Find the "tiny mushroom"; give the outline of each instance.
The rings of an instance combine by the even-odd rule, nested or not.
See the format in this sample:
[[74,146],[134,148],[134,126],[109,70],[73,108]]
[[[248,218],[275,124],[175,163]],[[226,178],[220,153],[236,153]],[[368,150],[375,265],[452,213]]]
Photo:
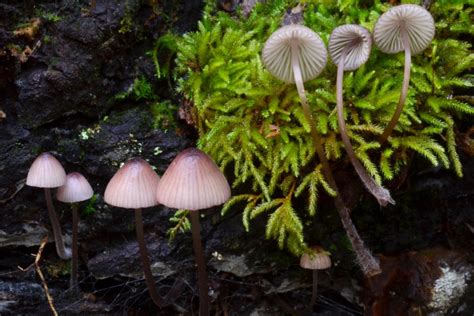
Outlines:
[[93,190],[86,178],[81,174],[77,172],[74,172],[67,174],[66,183],[62,186],[58,188],[56,196],[57,200],[66,203],[71,203],[71,207],[73,215],[72,245],[72,264],[71,271],[70,286],[73,291],[77,291],[78,287],[78,226],[79,220],[77,203],[83,201],[90,199],[93,195]]
[[300,267],[306,269],[312,270],[313,284],[311,301],[308,307],[311,310],[317,299],[318,274],[318,270],[322,270],[327,269],[331,267],[331,260],[328,252],[326,252],[323,248],[318,246],[314,246],[302,255],[300,259]]
[[49,216],[53,230],[57,253],[60,258],[66,260],[70,259],[72,254],[70,249],[65,247],[64,241],[62,236],[61,227],[55,211],[51,195],[51,188],[61,187],[66,181],[66,174],[63,168],[57,159],[51,154],[46,152],[41,154],[35,159],[30,168],[27,176],[26,185],[34,187],[44,188],[44,192]]
[[195,148],[188,148],[177,155],[163,175],[158,185],[157,192],[158,201],[165,206],[172,208],[189,210],[191,219],[192,227],[193,244],[198,271],[198,276],[200,300],[200,316],[209,315],[208,279],[200,235],[200,231],[199,210],[222,204],[229,199],[231,194],[229,185],[224,175],[210,157],[203,152]]
[[113,206],[135,210],[135,223],[137,240],[139,244],[140,254],[142,262],[145,278],[149,293],[154,303],[161,308],[166,306],[167,302],[159,296],[152,273],[147,249],[145,243],[143,229],[142,208],[152,207],[158,205],[156,197],[156,188],[159,181],[159,177],[148,163],[144,160],[140,158],[133,158],[124,164],[116,173],[109,182],[105,190],[104,199],[106,203]]
[[405,51],[404,77],[399,101],[395,112],[392,118],[379,140],[380,143],[384,143],[390,135],[397,123],[402,112],[407,94],[410,78],[411,56],[419,53],[426,49],[434,37],[435,31],[435,26],[433,18],[427,10],[420,6],[412,4],[405,4],[393,7],[385,13],[381,15],[376,24],[374,30],[374,40],[379,49],[383,52],[390,54],[394,54],[403,51]]
[[394,204],[389,191],[380,185],[370,176],[357,158],[350,141],[345,124],[343,110],[343,74],[344,70],[354,70],[358,68],[367,61],[370,54],[371,46],[372,42],[371,35],[368,30],[358,25],[349,24],[335,28],[332,33],[329,40],[329,49],[330,55],[333,61],[337,66],[337,87],[336,92],[338,121],[341,137],[347,153],[354,168],[368,191],[376,198],[380,205],[385,206],[389,203]]

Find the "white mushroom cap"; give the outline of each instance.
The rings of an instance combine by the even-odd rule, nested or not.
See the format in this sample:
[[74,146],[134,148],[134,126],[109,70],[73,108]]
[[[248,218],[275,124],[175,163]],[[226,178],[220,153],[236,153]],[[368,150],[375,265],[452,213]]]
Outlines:
[[26,183],[28,186],[44,188],[53,188],[62,186],[66,181],[66,174],[61,164],[52,154],[46,152],[41,154],[35,159],[30,168],[27,177]]
[[157,196],[159,203],[172,208],[191,210],[192,211],[204,209],[221,204],[228,200],[230,196],[230,188],[226,178],[211,158],[206,154],[195,148],[188,148],[180,153],[172,162],[163,175],[157,189]]
[[298,59],[301,70],[303,82],[310,80],[318,76],[325,66],[327,61],[327,52],[324,44],[319,35],[307,27],[300,25],[293,24],[282,27],[273,33],[266,42],[262,52],[263,63],[270,73],[279,79],[288,83],[295,83],[291,58],[291,44],[296,43],[299,48],[299,52]]
[[340,26],[334,29],[330,37],[328,46],[330,55],[335,65],[337,65],[344,49],[348,48],[344,62],[344,70],[350,71],[358,68],[368,60],[370,53],[372,44],[372,40],[370,32],[362,26],[351,24]]
[[160,178],[146,161],[140,158],[133,158],[124,164],[110,180],[105,190],[104,197],[105,202],[113,206],[132,209],[151,207],[158,204],[156,197],[156,189]]
[[411,53],[414,55],[423,51],[433,39],[435,32],[435,26],[433,18],[429,12],[420,6],[411,4],[395,6],[385,13],[381,15],[374,28],[374,39],[376,44],[383,52],[391,54],[399,52],[404,50],[401,33],[402,28],[404,27],[408,35]]
[[77,172],[73,172],[68,174],[67,173],[66,182],[63,186],[59,187],[56,196],[59,201],[67,203],[74,203],[90,199],[93,195],[93,190],[91,186],[85,177],[81,174]]
[[326,269],[331,267],[331,260],[329,254],[320,247],[313,247],[313,252],[309,253],[305,253],[301,256],[300,261],[300,267],[305,269],[316,270],[321,270]]

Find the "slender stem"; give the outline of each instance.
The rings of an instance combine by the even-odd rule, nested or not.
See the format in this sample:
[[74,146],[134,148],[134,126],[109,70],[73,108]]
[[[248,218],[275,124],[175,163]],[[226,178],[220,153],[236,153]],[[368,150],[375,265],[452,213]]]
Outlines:
[[312,310],[312,308],[314,305],[317,299],[318,278],[318,271],[319,270],[315,269],[312,271],[313,279],[312,296],[310,302],[310,310]]
[[349,158],[359,177],[367,189],[377,200],[381,206],[385,206],[389,203],[396,204],[391,197],[389,191],[376,183],[374,179],[370,176],[357,158],[348,136],[344,118],[343,115],[343,78],[344,66],[347,49],[344,49],[338,62],[337,75],[337,85],[336,83],[337,90],[336,94],[337,104],[337,115],[339,126],[340,134]]
[[408,35],[405,29],[404,25],[402,25],[400,31],[405,51],[404,76],[401,93],[398,104],[395,112],[391,120],[381,136],[378,143],[382,144],[386,141],[391,134],[396,125],[403,110],[408,90],[409,83],[410,79],[411,54]]
[[350,217],[349,209],[343,204],[342,199],[335,197],[335,204],[337,209],[338,209],[341,221],[351,243],[362,271],[366,276],[370,277],[382,273],[378,260],[373,256],[360,237]]
[[190,211],[191,222],[192,230],[193,244],[198,272],[199,293],[200,299],[200,309],[199,316],[208,316],[209,314],[208,282],[208,278],[206,268],[200,233],[201,227],[200,229],[199,211]]
[[78,289],[78,227],[79,221],[78,210],[78,206],[76,202],[71,205],[73,217],[72,232],[72,261],[70,281],[70,287],[73,292],[77,293]]
[[140,208],[137,209],[135,209],[135,217],[136,235],[139,246],[140,254],[144,273],[147,286],[150,296],[155,304],[160,308],[161,308],[167,305],[163,299],[159,295],[157,291],[151,269],[148,253],[145,242],[143,230],[142,209]]
[[315,147],[316,151],[321,162],[327,178],[332,188],[337,191],[337,187],[333,178],[328,161],[325,156],[324,151],[320,138],[321,138],[316,129],[313,116],[309,107],[305,91],[300,67],[298,57],[298,51],[299,49],[297,43],[292,42],[291,46],[292,58],[292,62],[293,70],[295,78],[295,82],[302,106],[305,117],[309,124],[314,147]]
[[52,199],[51,194],[50,188],[44,188],[45,197],[49,216],[53,230],[53,231],[57,253],[60,258],[64,260],[70,260],[72,255],[71,249],[65,247],[64,241],[62,236],[61,227],[55,211]]
[[298,58],[298,46],[294,41],[291,45],[292,57],[292,65],[295,78],[295,81],[306,119],[310,125],[313,143],[316,149],[319,158],[322,165],[325,176],[329,184],[337,194],[335,198],[335,206],[339,213],[341,221],[355,252],[362,270],[364,274],[369,276],[377,274],[381,272],[380,267],[377,261],[366,247],[357,232],[349,216],[349,210],[345,205],[342,199],[326,157],[317,131],[315,126],[315,122],[310,111],[305,92]]

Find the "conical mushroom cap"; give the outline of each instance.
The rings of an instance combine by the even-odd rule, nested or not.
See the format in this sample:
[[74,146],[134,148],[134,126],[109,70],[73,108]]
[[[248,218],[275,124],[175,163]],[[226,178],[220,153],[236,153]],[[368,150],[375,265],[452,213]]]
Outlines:
[[66,174],[63,167],[60,163],[52,154],[46,152],[41,154],[35,159],[30,168],[27,177],[26,183],[28,186],[44,188],[53,188],[62,186],[66,181]]
[[340,26],[334,29],[330,37],[328,47],[331,58],[336,66],[338,63],[343,51],[347,48],[346,55],[344,62],[344,70],[350,71],[358,68],[368,60],[370,54],[372,43],[372,39],[368,30],[361,26],[352,24]]
[[325,66],[327,61],[327,52],[324,44],[319,35],[305,26],[293,24],[282,27],[273,33],[266,42],[262,52],[263,63],[269,72],[279,79],[288,83],[295,83],[291,57],[291,46],[294,42],[299,48],[298,58],[301,70],[303,82],[310,80],[318,76]]
[[300,261],[300,267],[306,269],[315,270],[319,270],[326,269],[331,267],[331,261],[330,257],[327,252],[320,247],[313,247],[314,252],[310,253],[305,253],[301,256]]
[[157,196],[159,203],[172,208],[191,210],[197,210],[204,209],[221,204],[228,200],[230,196],[230,187],[225,177],[211,158],[206,154],[195,148],[188,148],[180,153],[172,162],[163,175],[157,189]]
[[423,51],[433,39],[435,32],[435,27],[433,18],[429,12],[420,6],[411,4],[395,6],[385,13],[381,15],[374,28],[374,41],[381,51],[391,54],[399,52],[404,50],[404,46],[402,40],[401,32],[403,28],[406,30],[409,40],[411,53],[414,55]]
[[158,204],[156,197],[156,189],[160,178],[146,161],[140,158],[133,158],[123,165],[112,178],[107,185],[104,195],[105,202],[113,206],[132,209],[151,207]]
[[59,187],[56,196],[57,200],[67,203],[74,203],[90,199],[93,195],[93,190],[86,178],[81,174],[77,172],[73,172],[68,174],[67,173],[66,182],[63,186]]

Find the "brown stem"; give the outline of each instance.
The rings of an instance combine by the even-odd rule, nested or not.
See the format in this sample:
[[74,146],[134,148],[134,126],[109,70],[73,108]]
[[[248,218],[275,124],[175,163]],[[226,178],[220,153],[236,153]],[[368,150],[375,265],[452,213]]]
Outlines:
[[396,110],[391,120],[381,136],[378,143],[382,144],[386,141],[391,134],[396,125],[403,110],[408,90],[409,83],[410,79],[411,54],[408,35],[406,31],[404,26],[402,24],[400,31],[405,51],[404,76],[403,81],[402,88],[399,100]]
[[351,162],[359,177],[367,189],[377,200],[381,206],[386,206],[388,203],[395,204],[394,200],[392,199],[388,190],[376,183],[374,179],[370,176],[357,158],[348,136],[344,118],[343,115],[343,78],[344,66],[347,49],[344,49],[338,62],[336,91],[337,107],[337,116],[341,138],[344,144],[346,151]]
[[200,229],[199,211],[190,211],[191,222],[194,252],[195,252],[195,260],[197,265],[198,273],[198,280],[200,301],[199,316],[208,316],[209,314],[208,282],[208,277],[204,257],[204,253],[202,248],[202,244],[200,234],[201,227]]
[[291,45],[292,59],[292,65],[295,78],[295,81],[306,119],[310,125],[313,143],[316,149],[319,158],[322,165],[325,176],[330,186],[336,191],[335,204],[341,218],[342,223],[355,252],[362,270],[365,274],[370,276],[382,272],[377,261],[365,246],[357,231],[353,225],[349,215],[349,211],[342,200],[341,196],[331,171],[328,161],[326,157],[317,131],[315,126],[315,122],[310,111],[305,92],[298,57],[298,44],[293,42]]
[[378,261],[371,253],[367,248],[362,240],[359,235],[350,217],[349,209],[344,205],[341,199],[336,197],[335,202],[336,208],[338,209],[341,221],[351,243],[357,258],[360,266],[364,274],[369,277],[379,274],[382,272]]
[[78,288],[78,227],[79,221],[78,210],[78,206],[75,202],[71,205],[73,217],[72,230],[72,261],[70,281],[70,287],[73,292],[77,294]]
[[53,230],[53,234],[54,236],[57,253],[60,258],[64,260],[68,260],[72,257],[71,249],[65,247],[64,241],[62,236],[61,227],[55,211],[52,199],[51,194],[50,188],[44,188],[45,197],[49,216]]
[[143,229],[142,210],[143,209],[139,208],[135,210],[135,217],[136,235],[139,246],[140,253],[143,269],[148,290],[150,296],[155,304],[160,308],[164,307],[168,304],[160,297],[157,291],[151,269],[148,253],[145,242],[144,237]]
[[318,278],[318,270],[316,269],[314,269],[312,273],[313,277],[312,296],[311,298],[309,307],[311,311],[317,299]]

